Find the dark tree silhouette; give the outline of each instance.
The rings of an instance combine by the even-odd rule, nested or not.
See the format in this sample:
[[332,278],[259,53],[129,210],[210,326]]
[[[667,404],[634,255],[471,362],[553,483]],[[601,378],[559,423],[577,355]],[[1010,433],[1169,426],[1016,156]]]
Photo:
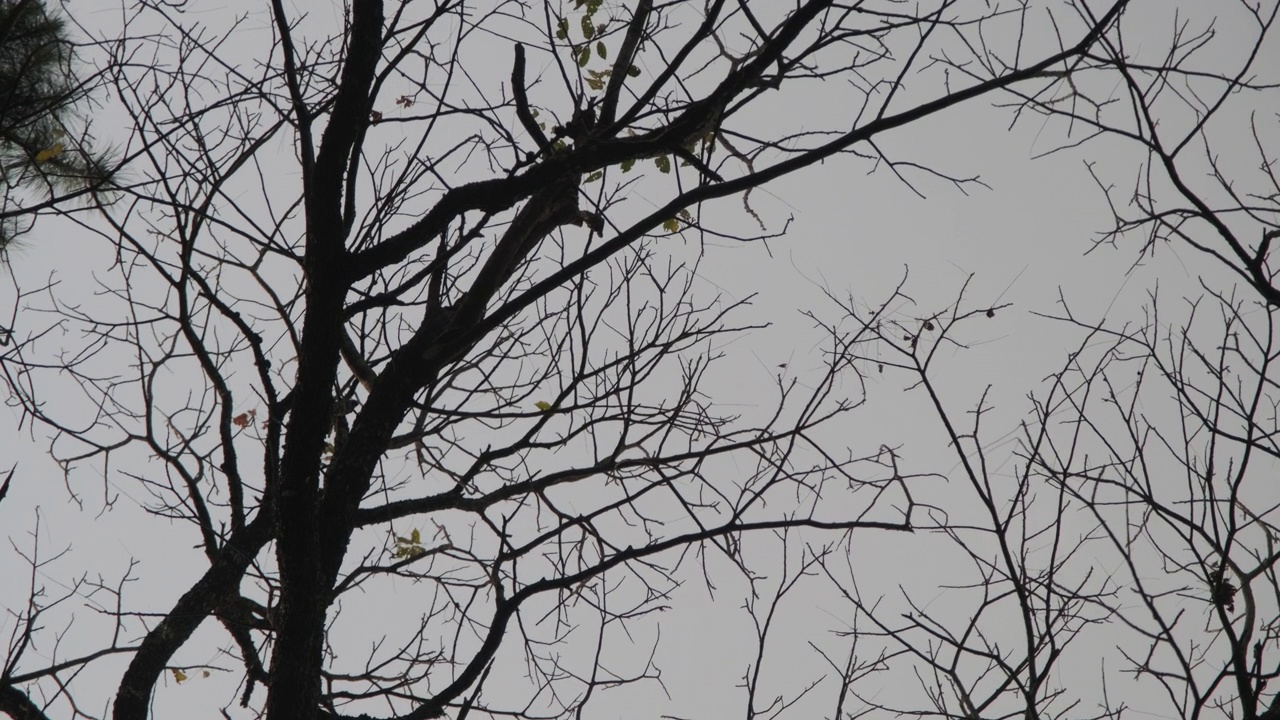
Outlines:
[[[106,190],[112,173],[108,156],[92,153],[86,128],[77,118],[85,109],[91,91],[100,78],[96,74],[84,79],[78,77],[75,48],[65,21],[49,11],[43,0],[5,0],[0,3],[0,259],[4,258],[4,248],[30,228],[36,212],[70,196],[93,195]],[[40,198],[33,203],[27,196],[34,188]]]
[[[854,671],[910,668],[926,706],[861,694],[849,683],[849,703],[882,710],[953,717],[1120,718],[1135,710],[1152,717],[1275,719],[1280,706],[1280,495],[1277,491],[1280,288],[1269,252],[1280,233],[1280,178],[1277,174],[1275,101],[1280,82],[1275,63],[1277,3],[1222,3],[1207,14],[1150,8],[1125,14],[1121,25],[1086,52],[1063,94],[1014,92],[1017,111],[1065,137],[1056,154],[1081,151],[1116,220],[1097,243],[1140,254],[1133,266],[1173,253],[1199,286],[1189,295],[1153,287],[1143,316],[1094,318],[1080,311],[1065,291],[1054,318],[1077,343],[1064,365],[1034,394],[1017,452],[1009,457],[996,443],[1001,433],[985,423],[992,410],[985,394],[965,415],[944,403],[937,379],[938,350],[963,342],[965,322],[989,311],[963,302],[932,317],[937,333],[906,326],[918,344],[858,316],[855,328],[874,331],[878,360],[904,373],[932,402],[956,453],[969,502],[952,496],[931,517],[957,557],[973,567],[965,580],[955,583],[945,607],[928,607],[931,589],[875,590],[834,563],[825,568],[845,594],[860,644]],[[1161,46],[1133,41],[1154,27],[1174,27],[1173,41]],[[1133,171],[1116,183],[1116,156],[1136,158]]]
[[[786,224],[755,209],[749,191],[823,161],[874,162],[908,180],[925,168],[881,154],[877,137],[999,91],[1060,94],[1116,25],[1124,0],[1059,23],[1056,46],[1037,12],[976,4],[690,2],[406,3],[353,0],[336,29],[274,1],[269,12],[205,27],[169,3],[132,3],[122,41],[108,44],[115,105],[131,119],[129,154],[137,180],[83,229],[104,239],[117,262],[92,304],[45,293],[60,324],[87,340],[72,353],[51,348],[55,336],[27,330],[2,359],[11,394],[29,419],[53,431],[52,452],[72,477],[94,468],[110,503],[121,485],[156,518],[142,533],[190,532],[166,547],[196,546],[181,568],[193,577],[138,597],[132,569],[116,583],[92,574],[54,598],[42,582],[55,559],[37,542],[18,551],[28,566],[29,602],[19,613],[0,682],[0,709],[19,719],[87,715],[101,704],[88,678],[106,679],[113,718],[146,718],[163,682],[226,669],[192,658],[212,642],[239,667],[222,711],[269,717],[582,717],[603,695],[659,679],[651,663],[622,662],[630,631],[666,605],[679,583],[725,562],[751,582],[763,557],[742,549],[760,537],[787,543],[785,577],[809,577],[857,536],[915,530],[919,507],[890,450],[832,447],[821,429],[859,407],[858,344],[882,326],[825,334],[818,370],[759,389],[759,411],[729,413],[710,397],[723,342],[756,326],[739,305],[695,294],[698,263],[716,261],[707,239],[756,240]],[[68,643],[51,652],[46,620],[61,600],[88,595],[113,625],[100,644]],[[797,107],[819,82],[828,101],[823,112],[766,113],[765,107]],[[89,402],[45,403],[44,388],[70,382]],[[394,592],[409,600],[393,609],[376,602]]]

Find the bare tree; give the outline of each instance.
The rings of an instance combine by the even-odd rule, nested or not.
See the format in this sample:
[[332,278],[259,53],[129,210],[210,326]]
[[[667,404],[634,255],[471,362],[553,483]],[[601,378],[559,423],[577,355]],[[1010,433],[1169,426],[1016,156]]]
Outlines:
[[[850,672],[910,667],[929,702],[875,699],[846,682],[846,702],[900,713],[954,717],[1120,717],[1126,710],[1166,717],[1276,718],[1280,711],[1274,679],[1280,674],[1280,494],[1276,493],[1277,373],[1280,296],[1268,252],[1280,232],[1280,186],[1275,169],[1276,117],[1263,114],[1280,89],[1273,65],[1277,4],[1218,6],[1211,12],[1133,12],[1082,57],[1075,73],[1054,91],[1016,94],[1014,106],[1023,118],[1044,118],[1066,138],[1054,153],[1085,149],[1090,167],[1116,221],[1098,242],[1131,251],[1136,237],[1141,261],[1172,252],[1196,274],[1199,289],[1171,300],[1152,287],[1144,316],[1094,319],[1064,296],[1055,319],[1080,338],[1064,366],[1036,392],[1014,456],[998,448],[999,433],[983,423],[992,411],[984,393],[966,418],[943,400],[935,378],[938,350],[964,343],[964,321],[994,312],[962,301],[927,320],[889,326],[846,307],[858,331],[873,330],[877,351],[894,350],[888,363],[927,394],[958,457],[962,484],[977,506],[952,499],[929,513],[938,533],[973,570],[954,585],[947,608],[929,608],[918,589],[890,593],[868,587],[836,562],[823,565],[851,605],[860,650]],[[1098,161],[1098,149],[1136,155],[1138,172],[1116,187],[1116,165]],[[1172,42],[1148,44],[1153,28],[1172,29]]]
[[[223,668],[179,657],[209,620],[242,679],[222,712],[242,706],[267,717],[583,716],[586,704],[621,686],[660,681],[652,664],[628,662],[627,632],[664,606],[678,583],[723,559],[749,580],[768,559],[742,550],[756,536],[781,539],[800,558],[781,577],[809,577],[858,533],[913,530],[918,506],[890,451],[832,447],[819,428],[859,407],[858,343],[877,331],[827,332],[818,370],[779,376],[758,410],[729,414],[710,398],[722,342],[755,326],[739,305],[694,293],[707,239],[761,240],[786,224],[755,209],[750,190],[830,158],[877,163],[909,181],[924,168],[881,155],[876,138],[970,100],[1017,87],[1031,95],[1062,85],[1114,27],[1126,1],[1100,3],[1061,30],[1059,47],[1031,60],[1022,45],[1044,14],[977,5],[705,2],[567,3],[351,2],[335,31],[319,17],[295,17],[277,0],[268,17],[249,14],[218,28],[194,23],[170,3],[136,3],[110,60],[116,98],[132,125],[126,153],[137,180],[100,219],[72,218],[111,247],[116,263],[92,305],[27,287],[24,302],[44,297],[61,324],[84,333],[85,346],[62,352],[39,330],[26,330],[2,359],[10,392],[31,420],[54,432],[52,448],[75,488],[84,469],[100,473],[106,503],[123,482],[157,519],[156,534],[187,527],[203,569],[171,599],[131,595],[132,576],[76,584],[62,600],[89,596],[113,628],[96,648],[34,653],[35,644],[58,646],[43,621],[59,601],[42,590],[53,555],[35,541],[18,550],[29,567],[29,603],[18,615],[0,681],[0,709],[17,718],[91,716],[100,702],[83,680],[118,656],[128,659],[108,694],[115,719],[147,717],[159,682]],[[838,113],[777,118],[758,109],[839,81]],[[407,612],[349,609],[394,591],[413,597]],[[87,405],[43,402],[45,387],[71,381]],[[756,704],[754,684],[749,716],[791,706]],[[344,637],[373,638],[361,657]]]

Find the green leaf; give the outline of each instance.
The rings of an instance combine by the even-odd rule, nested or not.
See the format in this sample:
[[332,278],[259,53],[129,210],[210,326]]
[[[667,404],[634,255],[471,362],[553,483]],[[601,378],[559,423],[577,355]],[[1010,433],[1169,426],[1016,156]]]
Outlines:
[[421,532],[416,528],[411,531],[410,536],[406,537],[400,536],[394,536],[395,541],[395,545],[391,552],[392,556],[397,559],[415,558],[426,553],[426,549],[421,544]]
[[586,183],[590,183],[602,179],[603,171],[596,171],[587,176],[587,178],[583,181]]
[[636,161],[633,157],[629,159],[625,160],[620,164],[621,171],[625,173],[631,171],[634,166]]
[[596,49],[598,56],[602,59],[607,59],[607,49],[605,45],[601,40],[596,43]]
[[557,22],[556,38],[562,41],[567,41],[569,32],[569,22],[567,18],[559,18]]
[[640,76],[641,72],[639,68],[633,64],[628,66],[627,71],[627,75],[631,77],[636,77]]
[[552,405],[545,401],[540,400],[540,401],[535,402],[535,407],[541,411],[546,412],[552,410]]
[[607,79],[612,72],[608,70],[600,71],[588,69],[587,73],[586,84],[596,91],[603,90]]
[[583,45],[577,52],[577,64],[581,67],[585,67],[591,59],[591,49],[589,45]]
[[591,40],[595,35],[595,26],[590,15],[588,14],[581,17],[581,27],[585,40]]
[[655,164],[660,171],[665,174],[670,173],[671,169],[671,162],[669,156],[664,155],[654,158]]

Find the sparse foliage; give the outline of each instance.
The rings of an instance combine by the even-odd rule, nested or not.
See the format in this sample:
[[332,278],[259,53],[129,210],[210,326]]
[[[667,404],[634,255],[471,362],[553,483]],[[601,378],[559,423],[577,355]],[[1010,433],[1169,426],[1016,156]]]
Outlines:
[[[12,550],[26,571],[26,605],[15,611],[0,684],[0,710],[16,718],[98,716],[105,701],[116,720],[177,712],[165,686],[217,685],[209,715],[280,718],[588,717],[640,693],[663,694],[657,617],[694,583],[755,628],[743,673],[746,717],[810,713],[835,696],[834,717],[898,714],[953,718],[1119,717],[1122,701],[1087,709],[1060,673],[1088,633],[1124,628],[1143,641],[1119,651],[1128,671],[1163,686],[1179,716],[1262,717],[1276,665],[1275,504],[1247,470],[1274,455],[1269,336],[1277,294],[1267,267],[1276,193],[1237,194],[1223,173],[1218,189],[1236,204],[1208,202],[1180,180],[1179,160],[1229,98],[1271,91],[1251,73],[1190,68],[1199,40],[1176,34],[1159,63],[1130,52],[1129,2],[1016,3],[654,2],[352,2],[335,16],[274,1],[269,10],[210,20],[163,2],[133,2],[117,37],[97,37],[114,109],[127,119],[131,184],[80,229],[101,239],[114,263],[90,305],[43,286],[20,293],[82,342],[70,351],[46,328],[18,327],[0,360],[13,404],[45,432],[77,501],[97,476],[106,507],[126,497],[149,515],[136,529],[179,555],[173,579],[157,583],[145,563],[111,577],[95,570],[51,596],[45,582],[60,558],[36,532]],[[713,240],[769,241],[790,222],[751,191],[827,160],[887,171],[891,182],[974,184],[884,152],[878,139],[969,101],[1012,100],[1017,117],[1060,118],[1087,133],[1140,143],[1191,210],[1165,211],[1146,190],[1114,206],[1140,209],[1113,237],[1158,227],[1145,251],[1174,238],[1230,267],[1262,304],[1221,292],[1215,340],[1157,322],[1116,329],[1063,313],[1087,337],[1034,403],[1014,473],[995,469],[984,445],[985,398],[962,423],[935,384],[934,370],[971,324],[997,322],[1004,305],[968,301],[908,319],[906,288],[874,307],[840,301],[837,320],[811,311],[815,358],[780,370],[745,409],[717,403],[731,372],[730,341],[761,329],[745,302],[715,296],[698,272],[719,259]],[[885,444],[832,439],[863,405],[869,367],[924,394],[961,464],[944,492]],[[868,545],[912,534],[956,554],[970,573],[943,609],[918,601],[908,582],[892,603],[866,590],[855,564]],[[810,641],[831,671],[774,695],[765,669],[793,601],[818,587],[840,599],[840,633]],[[50,630],[46,618],[87,597],[104,636]],[[1180,426],[1143,414],[1138,397],[1158,380],[1172,387]],[[1170,93],[1197,119],[1186,137],[1160,139]],[[913,682],[910,698],[863,691],[866,679],[896,671]],[[23,147],[36,168],[63,158],[38,142]],[[779,115],[768,108],[803,106],[819,86],[823,109]],[[85,401],[45,402],[48,387],[74,388]],[[1178,88],[1217,80],[1213,101]],[[1256,48],[1264,48],[1272,16],[1259,15]],[[1189,630],[1188,598],[1207,610]],[[1119,83],[1127,104],[1096,94]],[[1236,217],[1262,244],[1232,234]],[[1152,480],[1180,472],[1177,487]]]

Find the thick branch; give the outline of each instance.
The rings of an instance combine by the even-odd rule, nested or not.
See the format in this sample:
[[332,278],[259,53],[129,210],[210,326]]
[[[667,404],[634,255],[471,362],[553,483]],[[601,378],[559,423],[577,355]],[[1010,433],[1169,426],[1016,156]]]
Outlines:
[[[951,93],[898,114],[877,119],[842,135],[821,146],[758,171],[714,185],[702,185],[678,196],[612,239],[564,266],[493,312],[470,331],[481,336],[500,326],[559,286],[597,266],[683,209],[702,202],[732,196],[821,162],[881,133],[918,122],[924,118],[978,97],[1039,76],[1053,66],[1080,54],[1092,45],[1128,4],[1129,0],[1117,0],[1110,10],[1079,43],[1027,68]],[[618,153],[616,145],[629,144],[629,139],[619,139],[598,147],[601,154]],[[646,137],[636,142],[648,143],[653,141]]]
[[391,362],[378,378],[326,476],[326,487],[319,520],[326,531],[319,547],[326,566],[323,573],[329,588],[335,580],[352,530],[357,527],[356,514],[360,500],[365,496],[378,462],[386,452],[393,434],[406,415],[417,392],[449,363],[467,352],[481,338],[465,331],[481,319],[490,300],[507,283],[538,243],[556,228],[577,219],[577,176],[548,187],[533,196],[516,216],[457,305],[431,313],[413,338],[396,352]]
[[271,536],[272,521],[268,513],[263,513],[247,525],[242,532],[234,534],[223,547],[217,559],[201,578],[178,601],[162,621],[147,634],[122,677],[117,691],[113,714],[114,720],[144,720],[147,716],[152,692],[156,682],[175,652],[188,640],[205,618],[229,598],[237,596],[239,583],[246,569]]
[[599,124],[603,127],[608,127],[614,123],[621,91],[634,61],[653,6],[652,0],[638,0],[624,39],[613,66],[601,106]]
[[382,50],[383,6],[381,0],[357,0],[351,4],[352,16],[346,59],[329,123],[324,133],[306,198],[306,245],[305,268],[309,280],[293,405],[285,437],[280,485],[270,497],[275,506],[277,550],[281,587],[276,640],[271,669],[273,682],[265,710],[268,720],[303,717],[313,713],[319,698],[327,589],[322,582],[321,563],[316,552],[320,535],[317,507],[318,481],[326,436],[330,428],[334,402],[332,391],[342,343],[342,308],[348,286],[345,276],[345,228],[342,221],[342,190],[349,158],[368,118],[370,89]]
[[49,716],[24,693],[6,682],[2,682],[0,686],[0,712],[4,713],[15,720],[50,720]]
[[[331,115],[322,137],[310,188],[305,201],[309,225],[320,218],[334,222],[334,231],[340,226],[341,191],[348,159],[358,136],[369,120],[369,93],[382,50],[383,6],[381,0],[356,0],[352,5],[352,16],[347,53]],[[312,251],[313,233],[308,234],[308,256]]]

